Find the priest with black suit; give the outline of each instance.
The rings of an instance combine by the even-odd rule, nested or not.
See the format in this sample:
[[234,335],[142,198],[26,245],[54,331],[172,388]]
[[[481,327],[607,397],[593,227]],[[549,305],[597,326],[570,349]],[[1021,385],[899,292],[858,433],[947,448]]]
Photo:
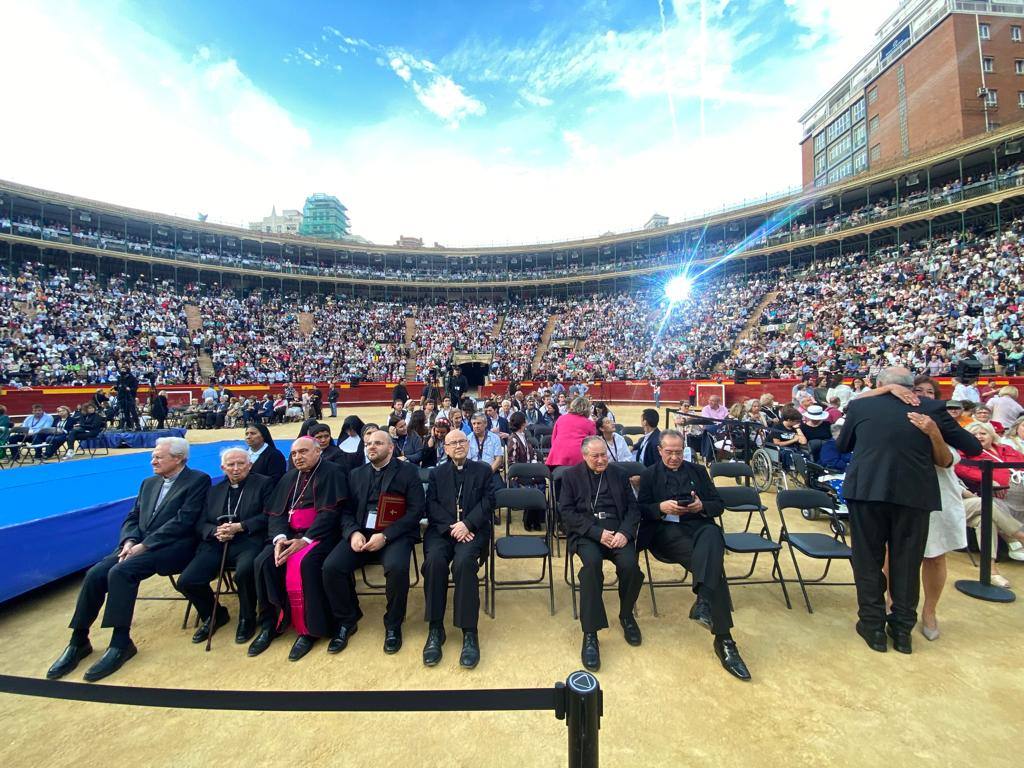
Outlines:
[[318,637],[331,637],[334,633],[334,623],[323,587],[322,576],[323,563],[340,536],[340,510],[349,494],[346,469],[322,458],[319,444],[307,435],[296,439],[291,445],[290,458],[294,468],[285,474],[277,484],[268,514],[268,536],[270,543],[256,559],[259,633],[249,646],[248,656],[261,654],[290,621],[298,635],[289,653],[289,661],[298,661],[311,650]]
[[[852,566],[858,601],[857,632],[871,649],[884,653],[888,646],[886,631],[892,637],[895,651],[912,653],[911,632],[917,621],[921,563],[927,541],[931,511],[942,507],[930,439],[913,421],[923,415],[935,422],[946,444],[970,456],[981,452],[980,443],[948,414],[945,402],[912,395],[913,376],[908,369],[896,367],[881,370],[876,386],[902,389],[903,398],[886,396],[851,399],[837,444],[838,451],[854,453],[846,473],[842,492],[850,511]],[[886,615],[885,594],[887,585],[892,599],[892,614]],[[881,570],[887,553],[889,560],[889,585]]]
[[660,416],[656,409],[644,409],[641,416],[641,426],[643,430],[643,436],[638,439],[634,449],[635,461],[651,467],[659,461],[658,448],[661,433],[659,429]]
[[724,567],[725,544],[722,530],[714,520],[724,512],[724,503],[704,468],[683,459],[685,440],[683,434],[675,429],[660,432],[659,461],[641,474],[638,501],[643,521],[639,536],[641,548],[647,547],[659,560],[679,564],[691,572],[696,600],[689,613],[689,617],[714,634],[714,650],[726,670],[741,680],[750,680],[750,674],[731,635],[732,622],[729,590]]
[[447,601],[449,569],[454,582],[453,624],[464,632],[460,664],[464,668],[476,668],[480,658],[478,623],[480,609],[479,570],[486,557],[492,532],[495,501],[490,464],[468,460],[469,440],[460,429],[446,434],[444,447],[449,460],[431,471],[427,494],[428,525],[424,537],[424,560],[422,571],[424,579],[425,619],[429,624],[428,637],[422,654],[425,666],[434,666],[440,662],[445,641],[444,619]]
[[251,641],[256,629],[256,604],[255,560],[262,550],[267,537],[267,512],[272,500],[275,483],[266,477],[251,473],[252,464],[247,449],[236,447],[221,451],[221,468],[225,474],[224,480],[212,486],[207,494],[205,506],[196,526],[199,543],[194,558],[177,579],[177,589],[192,602],[202,622],[192,637],[192,643],[204,643],[211,633],[229,621],[229,613],[225,605],[218,605],[216,618],[212,621],[215,599],[209,583],[218,578],[222,558],[226,567],[233,568],[240,609],[235,641],[240,644]]
[[568,536],[568,547],[579,556],[582,563],[579,573],[580,603],[580,619],[584,637],[581,653],[582,662],[587,669],[595,671],[601,667],[597,632],[609,626],[603,599],[603,562],[608,559],[614,563],[618,580],[619,622],[629,645],[638,646],[642,643],[641,631],[632,613],[643,584],[643,574],[638,565],[636,541],[640,512],[626,472],[609,462],[607,445],[601,437],[593,436],[584,439],[580,447],[584,461],[572,467],[563,474],[558,502],[561,518]]
[[328,653],[338,653],[345,649],[362,615],[355,589],[355,571],[367,563],[380,562],[384,569],[386,584],[386,600],[384,653],[396,654],[402,646],[402,624],[405,618],[409,587],[410,558],[419,530],[419,523],[425,512],[425,498],[417,467],[396,458],[391,436],[381,429],[364,435],[367,462],[350,472],[351,493],[342,513],[341,540],[324,563],[323,580],[338,629],[328,648]]
[[109,647],[104,654],[85,674],[85,680],[92,682],[102,679],[115,672],[138,652],[129,635],[139,583],[154,575],[171,575],[180,573],[190,562],[196,549],[195,524],[202,511],[211,480],[205,473],[188,468],[189,444],[183,437],[158,438],[151,460],[154,476],[144,480],[132,509],[122,526],[117,549],[90,569],[85,576],[70,625],[73,631],[70,643],[46,674],[49,679],[57,679],[73,671],[81,660],[92,653],[89,631],[106,599],[102,626],[113,628]]

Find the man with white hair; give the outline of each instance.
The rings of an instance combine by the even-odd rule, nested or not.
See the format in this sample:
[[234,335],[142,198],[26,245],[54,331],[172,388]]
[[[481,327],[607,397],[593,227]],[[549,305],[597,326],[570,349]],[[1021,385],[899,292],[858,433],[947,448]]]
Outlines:
[[91,568],[86,574],[70,626],[73,630],[70,643],[46,674],[49,679],[57,679],[73,671],[81,660],[92,653],[89,631],[106,599],[106,606],[102,626],[113,628],[109,647],[100,660],[85,673],[85,680],[92,682],[102,679],[115,672],[138,652],[129,634],[139,583],[155,574],[170,575],[179,573],[188,565],[195,551],[195,527],[211,484],[209,476],[202,472],[188,468],[189,444],[184,438],[166,437],[158,439],[150,461],[155,475],[143,481],[134,505],[122,526],[117,549]]
[[202,623],[192,637],[192,643],[201,643],[229,620],[228,609],[222,605],[217,607],[217,616],[213,616],[215,599],[209,583],[218,577],[222,558],[226,567],[234,569],[234,582],[237,588],[240,612],[235,641],[241,645],[253,638],[256,626],[256,591],[254,561],[262,550],[267,534],[267,510],[272,500],[275,484],[270,478],[251,473],[252,465],[248,451],[238,445],[221,451],[221,468],[225,474],[224,481],[212,486],[207,494],[205,506],[196,526],[199,542],[195,556],[177,580],[177,589],[195,605]]

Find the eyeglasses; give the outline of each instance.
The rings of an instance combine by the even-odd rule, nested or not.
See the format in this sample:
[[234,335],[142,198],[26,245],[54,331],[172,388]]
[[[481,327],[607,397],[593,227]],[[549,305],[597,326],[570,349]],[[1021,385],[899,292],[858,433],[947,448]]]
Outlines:
[[668,456],[682,456],[685,452],[681,449],[677,450],[672,450],[661,448],[662,453]]

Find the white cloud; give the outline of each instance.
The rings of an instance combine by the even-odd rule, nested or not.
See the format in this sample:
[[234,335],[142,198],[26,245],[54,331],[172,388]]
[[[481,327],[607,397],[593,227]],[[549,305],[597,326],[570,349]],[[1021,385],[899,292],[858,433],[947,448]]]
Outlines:
[[521,99],[534,106],[541,107],[548,107],[554,105],[554,100],[548,97],[530,91],[527,89],[523,88],[518,91],[518,94]]
[[483,116],[486,112],[486,107],[482,102],[466,94],[462,87],[445,75],[435,75],[428,80],[427,85],[422,85],[418,82],[412,82],[413,89],[420,103],[431,112],[439,117],[452,127],[457,127],[461,121],[470,116]]

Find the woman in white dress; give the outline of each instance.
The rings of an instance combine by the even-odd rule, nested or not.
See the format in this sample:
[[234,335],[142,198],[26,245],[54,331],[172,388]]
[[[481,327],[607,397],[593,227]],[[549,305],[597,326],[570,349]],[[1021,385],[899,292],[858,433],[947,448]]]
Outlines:
[[[920,414],[909,414],[914,424],[931,439],[936,472],[940,489],[941,509],[931,512],[928,536],[922,563],[922,582],[924,598],[921,614],[921,632],[930,641],[940,637],[936,609],[947,578],[946,553],[967,547],[966,526],[966,514],[962,497],[962,489],[954,470],[960,455],[943,441],[937,426],[931,418]],[[940,393],[939,384],[929,377],[918,377],[915,381],[913,393],[921,397],[938,399]]]

